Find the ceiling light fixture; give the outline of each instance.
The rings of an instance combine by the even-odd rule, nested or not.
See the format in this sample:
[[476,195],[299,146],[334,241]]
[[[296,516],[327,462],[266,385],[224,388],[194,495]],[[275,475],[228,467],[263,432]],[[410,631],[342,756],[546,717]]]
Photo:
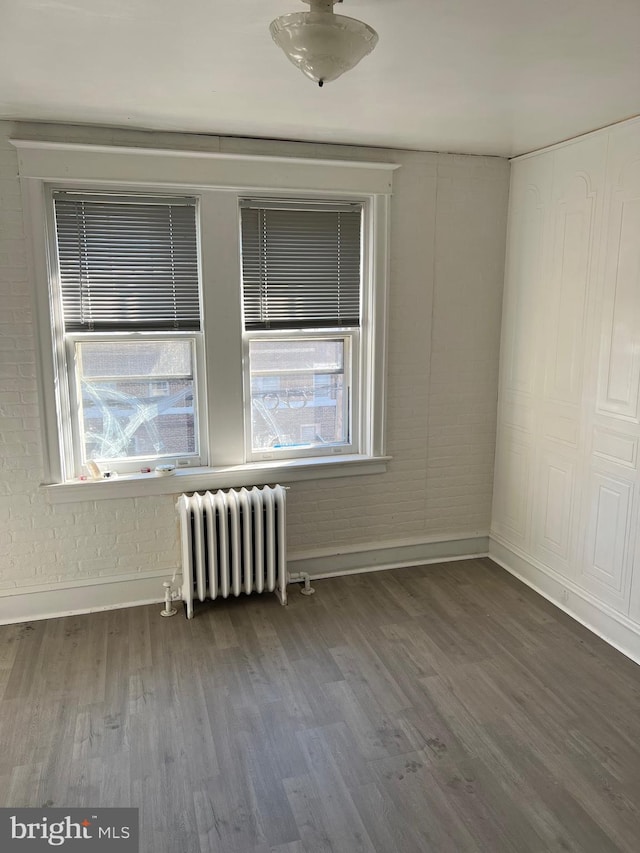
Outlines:
[[311,12],[285,14],[275,19],[270,25],[270,31],[273,39],[293,64],[321,87],[351,69],[362,59],[373,50],[378,40],[378,35],[370,26],[358,20],[345,16],[334,14],[333,5],[343,0],[302,0],[311,6]]

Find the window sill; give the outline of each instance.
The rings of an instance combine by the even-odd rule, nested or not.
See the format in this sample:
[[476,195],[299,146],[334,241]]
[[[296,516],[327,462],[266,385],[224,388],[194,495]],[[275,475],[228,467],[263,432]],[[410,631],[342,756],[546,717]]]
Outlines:
[[284,484],[301,481],[370,474],[385,473],[388,456],[372,457],[361,455],[352,455],[339,458],[320,457],[271,462],[259,462],[227,467],[177,469],[173,475],[141,474],[123,475],[115,479],[101,480],[74,480],[63,483],[41,486],[51,503],[64,503],[86,500],[96,500],[179,494],[185,492],[204,491],[211,489],[239,487],[278,482]]

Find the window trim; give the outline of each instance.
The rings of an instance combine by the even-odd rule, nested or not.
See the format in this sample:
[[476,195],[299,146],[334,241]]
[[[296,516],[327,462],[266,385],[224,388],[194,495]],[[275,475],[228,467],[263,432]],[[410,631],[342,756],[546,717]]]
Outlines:
[[[11,142],[18,150],[26,229],[31,239],[31,252],[27,253],[33,287],[39,368],[37,374],[42,413],[45,480],[52,501],[144,494],[170,494],[193,488],[221,487],[279,480],[286,481],[378,472],[385,469],[385,443],[386,329],[389,215],[392,173],[398,164],[258,156],[17,140]],[[64,452],[69,459],[69,449],[59,444],[63,432],[55,390],[65,396],[65,375],[54,359],[54,337],[61,321],[51,307],[48,285],[51,267],[50,232],[41,226],[47,209],[46,192],[53,187],[87,191],[196,196],[205,209],[208,195],[220,194],[237,208],[239,198],[248,196],[313,197],[363,201],[369,208],[363,265],[363,317],[362,339],[363,363],[360,367],[360,396],[362,403],[362,452],[347,458],[339,456],[288,460],[277,463],[237,463],[245,449],[243,435],[210,447],[209,467],[178,471],[176,477],[149,479],[149,475],[133,475],[119,480],[74,482],[63,469]],[[234,379],[222,379],[207,370],[208,434],[215,434],[215,400],[234,385],[228,404],[239,412],[243,406],[242,375],[242,339],[235,342],[238,372]],[[216,346],[222,349],[226,341],[213,342],[207,324],[207,283],[203,289],[206,364],[214,363]],[[203,279],[205,266],[211,268],[213,248],[202,240]],[[240,281],[239,252],[236,267],[236,282]],[[234,239],[239,242],[238,217]],[[230,236],[229,232],[220,236],[220,243]],[[224,464],[225,455],[233,464]]]

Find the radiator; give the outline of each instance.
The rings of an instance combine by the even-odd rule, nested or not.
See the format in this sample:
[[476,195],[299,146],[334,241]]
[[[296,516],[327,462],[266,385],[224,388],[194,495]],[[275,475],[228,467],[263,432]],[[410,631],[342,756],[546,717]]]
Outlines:
[[177,506],[180,524],[182,559],[182,599],[186,606],[187,618],[192,618],[194,600],[214,599],[253,593],[276,592],[282,604],[287,603],[286,537],[285,533],[286,493],[282,486],[268,487],[198,493],[189,496],[183,493],[178,500]]

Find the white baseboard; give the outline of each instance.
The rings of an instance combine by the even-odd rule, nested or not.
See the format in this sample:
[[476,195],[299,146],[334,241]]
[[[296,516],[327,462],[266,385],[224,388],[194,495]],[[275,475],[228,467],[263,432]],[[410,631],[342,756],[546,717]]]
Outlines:
[[307,572],[314,578],[320,579],[349,574],[375,571],[487,556],[489,543],[488,535],[476,535],[463,534],[444,538],[433,537],[424,539],[400,540],[380,546],[360,546],[340,548],[335,547],[312,552],[291,555],[287,562],[290,573]]
[[[163,602],[163,581],[171,580],[173,569],[116,576],[108,576],[28,587],[19,587],[0,590],[0,625]],[[486,556],[489,544],[488,535],[477,536],[465,534],[444,539],[403,540],[377,547],[346,548],[339,551],[332,549],[297,554],[287,562],[290,573],[305,571],[317,579],[352,573],[373,571]]]
[[568,579],[562,577],[546,566],[498,537],[491,535],[489,547],[489,556],[495,562],[601,638],[635,662],[640,664],[640,625],[610,607]]
[[30,587],[0,589],[0,624],[7,624],[122,608],[132,606],[162,602],[164,593],[162,581],[171,580],[173,569],[116,576],[109,576],[55,583]]

